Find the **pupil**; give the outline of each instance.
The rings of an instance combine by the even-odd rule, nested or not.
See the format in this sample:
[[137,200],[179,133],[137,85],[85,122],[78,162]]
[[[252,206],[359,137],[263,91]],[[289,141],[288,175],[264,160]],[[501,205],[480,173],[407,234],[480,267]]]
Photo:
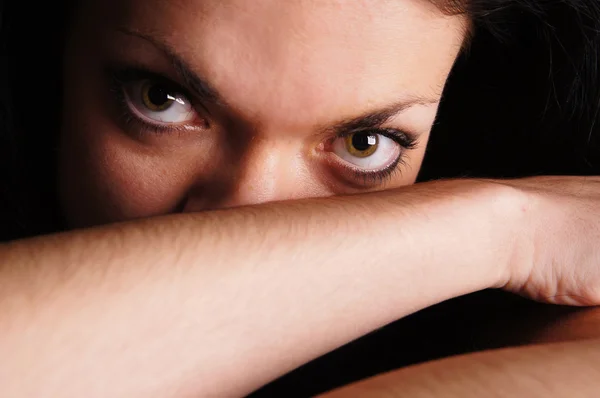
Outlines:
[[148,92],[148,97],[152,104],[158,106],[162,106],[166,104],[166,103],[170,101],[169,97],[169,93],[161,86],[155,85],[150,88]]
[[359,151],[365,151],[369,149],[374,145],[375,145],[376,139],[373,135],[365,134],[354,134],[352,138],[352,144],[355,149]]

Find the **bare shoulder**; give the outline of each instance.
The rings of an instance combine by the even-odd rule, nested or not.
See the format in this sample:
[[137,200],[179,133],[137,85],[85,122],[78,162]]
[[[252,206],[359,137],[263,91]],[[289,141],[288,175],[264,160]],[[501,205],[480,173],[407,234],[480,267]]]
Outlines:
[[[596,397],[600,386],[600,339],[585,340],[528,346],[483,352],[450,358],[402,369],[351,385],[321,396],[328,398],[363,396],[374,397],[489,397],[540,397],[544,396],[563,397]],[[587,316],[598,321],[598,311],[591,311]]]
[[576,341],[587,339],[600,339],[600,307],[586,308],[574,309],[570,311],[565,311],[561,314],[547,320],[543,326],[539,326],[532,335],[533,341],[541,343],[546,343]]

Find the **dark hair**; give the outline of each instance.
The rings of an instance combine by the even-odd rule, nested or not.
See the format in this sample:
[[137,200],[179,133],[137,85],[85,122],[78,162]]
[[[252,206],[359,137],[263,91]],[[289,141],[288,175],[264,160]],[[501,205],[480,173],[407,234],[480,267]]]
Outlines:
[[498,177],[517,177],[542,174],[571,175],[600,175],[600,29],[600,0],[471,0],[466,8],[474,21],[474,38],[469,49],[462,54],[455,67],[449,81],[421,174],[421,179],[467,176]]
[[[600,105],[599,57],[600,45],[600,2],[596,0],[430,0],[450,13],[467,12],[474,23],[472,40],[457,62],[447,86],[421,175],[421,180],[461,176],[514,177],[535,174],[600,174],[600,137],[598,133]],[[55,193],[55,152],[61,100],[61,52],[70,0],[31,3],[14,1],[0,3],[0,102],[0,241],[58,230],[60,226]]]

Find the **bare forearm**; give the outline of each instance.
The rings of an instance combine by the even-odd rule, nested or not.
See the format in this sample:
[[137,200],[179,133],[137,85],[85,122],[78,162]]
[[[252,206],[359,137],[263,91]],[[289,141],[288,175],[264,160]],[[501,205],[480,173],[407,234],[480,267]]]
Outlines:
[[176,216],[9,244],[1,249],[0,357],[12,360],[0,363],[0,396],[140,396],[241,395],[311,359],[391,321],[441,300],[489,287],[502,279],[503,243],[485,227],[484,212],[464,208],[459,197],[452,199],[451,184],[447,193],[435,188],[422,187],[405,192],[270,205],[195,215]]

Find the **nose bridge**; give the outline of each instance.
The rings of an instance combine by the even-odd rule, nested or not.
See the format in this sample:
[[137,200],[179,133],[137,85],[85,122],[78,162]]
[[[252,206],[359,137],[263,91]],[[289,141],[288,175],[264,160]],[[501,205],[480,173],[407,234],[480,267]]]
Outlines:
[[308,173],[304,171],[305,165],[300,155],[301,151],[296,144],[282,140],[273,141],[257,138],[252,141],[251,147],[240,160],[230,162],[230,170],[224,170],[215,180],[201,182],[189,191],[183,211],[196,211],[243,206],[283,200],[298,199],[309,196],[315,190],[310,187],[312,183],[307,177]]
[[241,169],[236,181],[232,185],[231,193],[224,203],[226,207],[248,205],[290,199],[300,195],[302,186],[300,170],[301,166],[297,148],[292,144],[283,140],[269,140],[256,138],[251,149],[246,155],[241,165]]

